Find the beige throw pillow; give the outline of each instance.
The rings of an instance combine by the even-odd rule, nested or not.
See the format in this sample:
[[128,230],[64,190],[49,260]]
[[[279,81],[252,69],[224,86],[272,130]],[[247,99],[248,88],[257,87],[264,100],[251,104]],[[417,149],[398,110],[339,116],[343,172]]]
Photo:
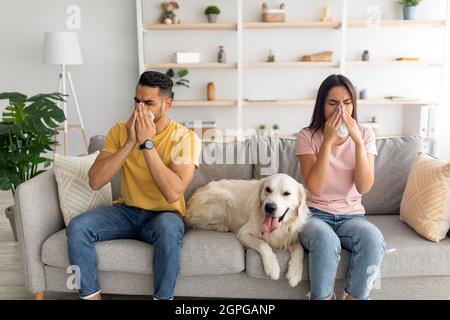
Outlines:
[[424,153],[420,152],[417,157],[412,169],[409,175],[405,191],[402,198],[400,209],[400,219],[406,223],[422,236],[431,241],[438,242],[445,238],[450,226],[450,163],[442,160],[436,159]]
[[70,220],[82,213],[98,208],[112,205],[112,196],[111,183],[107,184],[97,191],[93,191],[89,185],[88,173],[90,168],[94,162],[99,153],[97,152],[87,156],[79,157],[72,157],[55,154],[54,165],[54,169],[58,190],[60,205],[66,227],[69,224]]

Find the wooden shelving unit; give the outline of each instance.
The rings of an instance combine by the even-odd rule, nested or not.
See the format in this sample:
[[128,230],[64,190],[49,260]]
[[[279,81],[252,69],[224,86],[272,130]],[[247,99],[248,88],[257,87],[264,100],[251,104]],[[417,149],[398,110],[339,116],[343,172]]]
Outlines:
[[388,60],[384,61],[347,61],[345,65],[352,67],[442,67],[442,63],[440,62],[423,61],[419,60],[416,61],[412,60],[403,60],[399,61],[393,60]]
[[410,27],[419,28],[432,28],[443,27],[447,24],[445,20],[427,20],[423,21],[417,20],[380,20],[373,23],[364,20],[362,21],[348,21],[348,27],[351,28],[379,28],[377,27],[384,28],[412,28]]
[[[195,100],[174,101],[174,107],[236,107],[236,128],[243,128],[243,107],[279,106],[312,107],[316,101],[309,99],[290,99],[271,101],[246,101],[243,92],[243,74],[246,69],[279,69],[324,68],[336,69],[333,73],[346,74],[348,68],[366,68],[370,70],[379,67],[443,67],[444,61],[394,61],[346,61],[347,35],[350,29],[372,29],[376,30],[396,28],[408,30],[414,28],[445,28],[445,33],[450,33],[449,21],[450,21],[449,5],[447,4],[445,20],[416,20],[412,21],[400,20],[381,20],[370,23],[365,20],[348,20],[348,8],[351,4],[350,0],[341,0],[341,11],[339,19],[331,22],[311,21],[291,21],[280,23],[249,22],[244,20],[244,0],[236,0],[236,21],[225,23],[187,23],[172,25],[149,23],[143,23],[142,0],[136,0],[138,49],[139,57],[139,72],[150,69],[167,69],[171,68],[233,70],[236,74],[237,93],[234,100],[211,101]],[[337,52],[339,61],[325,62],[282,61],[273,63],[253,61],[243,61],[244,39],[243,35],[246,30],[264,31],[269,29],[278,30],[291,29],[308,30],[313,29],[338,30],[340,39],[340,52]],[[178,32],[184,30],[202,30],[207,31],[228,30],[236,34],[237,62],[223,64],[212,62],[204,62],[196,64],[159,63],[149,63],[145,62],[144,41],[145,36],[152,32],[165,31]],[[358,100],[359,106],[415,106],[438,105],[438,102],[423,99],[415,100],[394,100],[379,98],[381,99]],[[432,138],[428,141],[435,142]],[[447,52],[442,55],[446,56]]]
[[217,100],[213,101],[201,100],[174,100],[173,105],[173,106],[180,107],[185,107],[204,106],[225,107],[235,107],[236,105],[236,101],[234,100]]
[[244,29],[314,29],[318,28],[323,29],[337,29],[341,27],[341,22],[338,21],[334,22],[330,22],[313,21],[309,22],[295,22],[273,23],[260,22],[244,23],[243,26]]
[[237,30],[237,23],[187,23],[185,24],[144,24],[144,32],[148,32],[154,30]]
[[173,68],[200,69],[233,69],[237,68],[237,64],[235,63],[182,63],[184,64],[178,63],[157,63],[155,64],[145,64],[145,68],[146,70],[151,69],[166,69]]
[[[432,105],[437,104],[437,102],[429,100],[402,100],[380,99],[358,99],[358,106],[379,106],[383,105],[402,106],[409,106]],[[245,100],[244,106],[248,107],[263,106],[302,106],[311,107],[315,105],[315,99],[300,99],[298,100],[262,100],[258,101],[252,100]]]
[[318,67],[322,68],[327,67],[334,68],[339,66],[339,62],[314,62],[292,61],[286,61],[284,62],[244,62],[243,65],[244,68],[311,68]]

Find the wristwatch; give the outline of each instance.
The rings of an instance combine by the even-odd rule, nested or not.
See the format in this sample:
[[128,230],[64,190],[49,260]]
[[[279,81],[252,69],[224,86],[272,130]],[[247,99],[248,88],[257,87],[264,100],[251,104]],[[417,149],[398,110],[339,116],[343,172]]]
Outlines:
[[146,141],[140,145],[139,148],[141,150],[145,149],[150,150],[154,148],[154,144],[152,140],[146,139],[148,140],[144,140]]

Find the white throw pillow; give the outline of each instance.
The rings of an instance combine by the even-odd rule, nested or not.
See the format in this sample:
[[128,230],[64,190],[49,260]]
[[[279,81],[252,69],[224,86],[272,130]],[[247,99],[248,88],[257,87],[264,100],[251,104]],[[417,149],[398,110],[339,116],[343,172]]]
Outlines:
[[55,154],[54,165],[54,169],[58,190],[60,206],[66,226],[69,224],[70,220],[82,213],[98,208],[112,205],[112,196],[111,183],[107,184],[97,191],[92,190],[89,185],[88,171],[94,162],[99,153],[98,151],[90,155],[81,157],[72,157]]

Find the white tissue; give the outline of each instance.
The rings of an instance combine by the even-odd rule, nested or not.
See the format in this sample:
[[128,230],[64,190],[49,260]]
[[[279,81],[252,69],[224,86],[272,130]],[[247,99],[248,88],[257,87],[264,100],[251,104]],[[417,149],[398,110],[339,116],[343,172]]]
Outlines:
[[344,122],[341,119],[341,123],[339,128],[336,134],[339,137],[346,137],[348,134],[348,130]]

